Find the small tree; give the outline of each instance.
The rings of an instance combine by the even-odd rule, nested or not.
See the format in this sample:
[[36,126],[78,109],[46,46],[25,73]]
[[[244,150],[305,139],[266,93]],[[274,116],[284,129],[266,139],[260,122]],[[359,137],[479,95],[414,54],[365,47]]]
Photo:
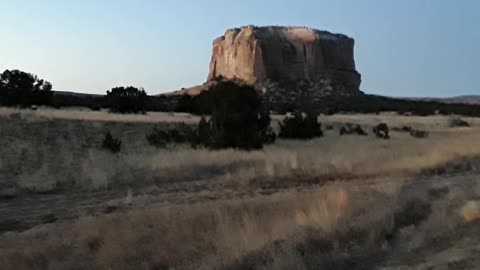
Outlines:
[[123,113],[145,113],[147,104],[148,100],[148,96],[143,88],[138,89],[132,86],[127,87],[114,87],[111,91],[107,91],[106,100],[109,107],[112,112]]
[[35,75],[18,70],[6,70],[0,74],[0,104],[8,106],[17,105],[23,107],[27,107],[33,105],[50,105],[53,94],[51,83],[39,78]]
[[264,110],[259,96],[254,88],[246,85],[242,85],[229,81],[221,81],[214,85],[207,91],[201,94],[200,111],[211,110],[211,117],[208,121],[204,118],[200,121],[197,132],[197,143],[210,148],[226,148],[257,149],[262,147],[264,143],[272,141],[272,132],[270,128],[270,117],[268,112]]

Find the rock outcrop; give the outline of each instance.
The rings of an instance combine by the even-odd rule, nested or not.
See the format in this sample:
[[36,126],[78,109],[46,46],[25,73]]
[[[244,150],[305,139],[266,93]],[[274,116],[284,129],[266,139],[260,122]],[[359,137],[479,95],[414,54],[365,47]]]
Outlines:
[[284,99],[286,95],[296,96],[293,92],[300,89],[308,92],[315,97],[331,94],[340,95],[353,95],[360,94],[359,88],[361,80],[360,75],[355,69],[354,52],[354,40],[344,35],[302,27],[281,27],[277,26],[265,27],[245,26],[245,27],[227,30],[224,35],[214,40],[212,57],[207,81],[212,81],[219,78],[239,80],[255,86],[264,92],[270,92],[275,91],[274,95]]

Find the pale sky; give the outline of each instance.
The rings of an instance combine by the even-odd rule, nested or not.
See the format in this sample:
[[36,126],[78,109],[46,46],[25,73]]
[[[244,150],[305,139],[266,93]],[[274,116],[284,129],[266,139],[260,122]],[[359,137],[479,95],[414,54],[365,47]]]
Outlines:
[[451,96],[469,94],[480,94],[480,1],[470,0],[399,0],[339,0],[335,1],[301,0],[294,1],[272,0],[161,0],[88,0],[78,1],[68,0],[22,1],[0,0],[0,72],[6,69],[19,69],[36,74],[40,77],[52,82],[54,90],[71,91],[103,94],[112,87],[126,85],[144,87],[149,94],[156,94],[203,83],[207,76],[213,39],[223,34],[226,29],[246,25],[275,25],[304,26],[346,34],[356,40],[355,52],[357,68],[363,79],[361,89],[366,93],[396,96]]

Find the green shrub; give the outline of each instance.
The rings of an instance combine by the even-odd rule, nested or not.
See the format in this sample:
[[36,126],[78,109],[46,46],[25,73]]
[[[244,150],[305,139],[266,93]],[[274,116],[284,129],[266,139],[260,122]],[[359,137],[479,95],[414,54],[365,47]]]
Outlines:
[[117,153],[120,151],[122,142],[120,141],[122,140],[114,138],[110,132],[107,132],[103,140],[102,144],[102,148],[109,151],[113,153]]
[[321,123],[318,122],[318,114],[314,113],[307,113],[305,117],[301,112],[296,112],[293,117],[286,117],[280,125],[280,130],[279,137],[287,139],[310,139],[315,137],[319,137],[323,136],[323,132],[321,128]]
[[262,104],[261,99],[256,91],[253,87],[239,84],[229,81],[221,81],[214,85],[200,98],[201,103],[197,103],[200,111],[211,111],[211,116],[209,120],[202,118],[198,126],[195,143],[213,149],[227,148],[254,149],[262,148],[264,143],[270,143],[274,141],[276,137],[270,127],[271,120],[268,111],[264,110]]

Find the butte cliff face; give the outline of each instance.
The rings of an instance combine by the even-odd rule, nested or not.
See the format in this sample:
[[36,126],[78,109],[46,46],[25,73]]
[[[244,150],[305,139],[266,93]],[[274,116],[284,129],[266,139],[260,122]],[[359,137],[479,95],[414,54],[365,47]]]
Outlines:
[[290,94],[299,88],[306,89],[315,97],[331,94],[346,95],[360,94],[359,88],[361,80],[360,75],[355,69],[354,52],[354,40],[344,35],[302,27],[263,27],[247,26],[240,28],[227,30],[224,35],[216,39],[213,43],[213,50],[208,81],[220,78],[241,80],[246,83],[251,84],[264,91],[276,91],[276,95],[284,96]]

